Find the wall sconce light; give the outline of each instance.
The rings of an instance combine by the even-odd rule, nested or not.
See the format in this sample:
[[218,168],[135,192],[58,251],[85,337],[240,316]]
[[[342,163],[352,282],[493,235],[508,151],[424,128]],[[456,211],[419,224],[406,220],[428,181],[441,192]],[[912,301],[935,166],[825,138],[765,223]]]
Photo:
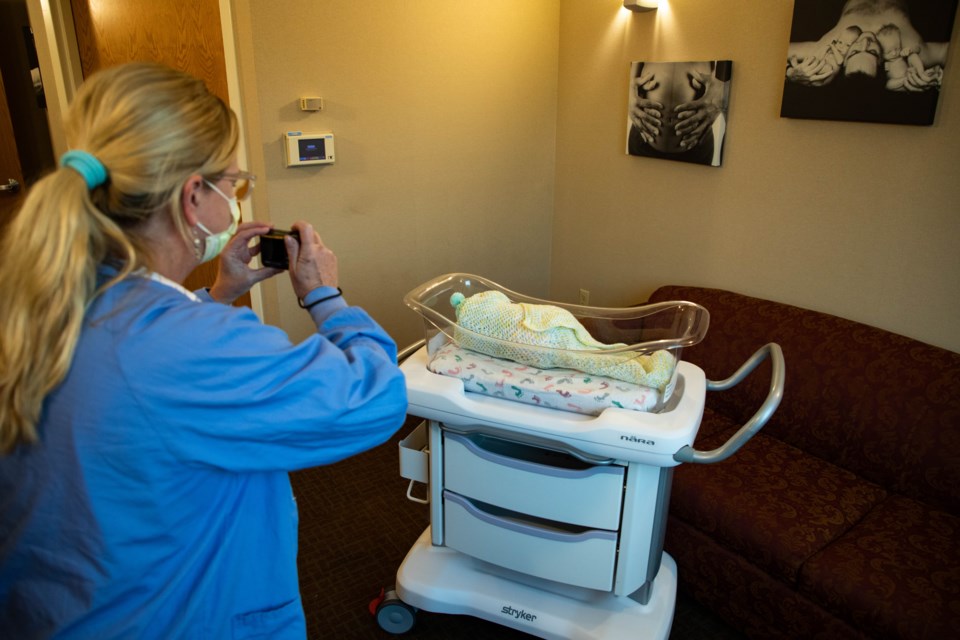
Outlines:
[[658,9],[659,0],[623,0],[623,7],[635,12],[644,12]]

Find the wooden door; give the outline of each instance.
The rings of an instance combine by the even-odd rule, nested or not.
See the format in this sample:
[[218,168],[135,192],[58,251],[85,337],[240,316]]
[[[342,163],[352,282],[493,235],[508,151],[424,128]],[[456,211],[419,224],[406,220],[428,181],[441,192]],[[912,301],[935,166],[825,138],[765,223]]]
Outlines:
[[24,179],[18,156],[12,121],[7,101],[2,74],[0,74],[0,189],[0,234],[22,199]]
[[[132,61],[149,61],[161,63],[186,72],[203,80],[211,92],[228,102],[226,71],[218,0],[136,0],[121,2],[98,2],[94,0],[71,0],[82,70],[85,78],[96,70]],[[216,278],[216,261],[199,266],[188,278],[184,286],[192,290],[211,285]],[[250,295],[246,294],[234,304],[250,306]]]

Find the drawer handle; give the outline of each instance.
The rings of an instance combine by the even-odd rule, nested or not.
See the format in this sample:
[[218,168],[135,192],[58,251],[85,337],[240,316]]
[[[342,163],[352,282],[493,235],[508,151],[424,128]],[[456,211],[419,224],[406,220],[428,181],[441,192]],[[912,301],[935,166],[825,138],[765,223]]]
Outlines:
[[596,456],[580,451],[564,442],[539,437],[489,426],[481,427],[453,427],[444,423],[443,428],[445,432],[466,435],[476,434],[487,435],[505,440],[510,440],[570,455],[588,464],[595,465],[608,465],[616,463],[615,459]]
[[[617,542],[617,533],[613,531],[601,530],[585,530],[581,532],[569,532],[556,529],[550,529],[530,523],[522,522],[516,519],[500,517],[482,510],[469,500],[457,494],[444,490],[443,495],[445,500],[451,501],[464,509],[472,516],[477,519],[499,528],[508,529],[532,537],[563,542],[581,542],[592,539],[599,539],[613,542]],[[522,518],[522,513],[517,515]]]
[[459,443],[476,456],[493,463],[526,472],[563,478],[582,478],[591,477],[599,474],[622,475],[622,467],[602,466],[597,466],[584,469],[566,469],[562,468],[512,457],[485,449],[469,438],[458,434],[448,433],[446,437],[455,442]]

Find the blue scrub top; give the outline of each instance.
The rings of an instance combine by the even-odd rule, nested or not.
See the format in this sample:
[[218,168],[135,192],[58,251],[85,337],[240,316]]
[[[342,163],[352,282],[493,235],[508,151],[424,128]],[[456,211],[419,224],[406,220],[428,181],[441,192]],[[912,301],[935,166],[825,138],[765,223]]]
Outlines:
[[[295,345],[282,330],[261,323],[252,310],[204,301],[173,284],[133,275],[97,297],[88,310],[69,374],[44,402],[39,428],[40,442],[0,457],[0,638],[304,638],[306,634],[296,567],[298,515],[287,472],[334,462],[383,443],[403,424],[407,403],[404,380],[396,364],[396,344],[365,312],[335,297],[310,309],[318,333]],[[337,292],[323,286],[308,296],[307,303]]]

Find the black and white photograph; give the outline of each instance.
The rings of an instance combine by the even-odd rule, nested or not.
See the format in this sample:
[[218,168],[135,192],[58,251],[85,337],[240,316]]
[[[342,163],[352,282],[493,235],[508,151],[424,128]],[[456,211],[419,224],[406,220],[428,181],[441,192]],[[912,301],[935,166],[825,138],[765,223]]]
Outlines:
[[948,48],[959,0],[795,0],[785,72],[781,117],[924,125],[933,125],[944,76]]
[[690,62],[632,62],[630,71],[626,152],[630,155],[694,163],[718,167],[721,165],[723,143],[726,131],[732,62],[728,60]]

